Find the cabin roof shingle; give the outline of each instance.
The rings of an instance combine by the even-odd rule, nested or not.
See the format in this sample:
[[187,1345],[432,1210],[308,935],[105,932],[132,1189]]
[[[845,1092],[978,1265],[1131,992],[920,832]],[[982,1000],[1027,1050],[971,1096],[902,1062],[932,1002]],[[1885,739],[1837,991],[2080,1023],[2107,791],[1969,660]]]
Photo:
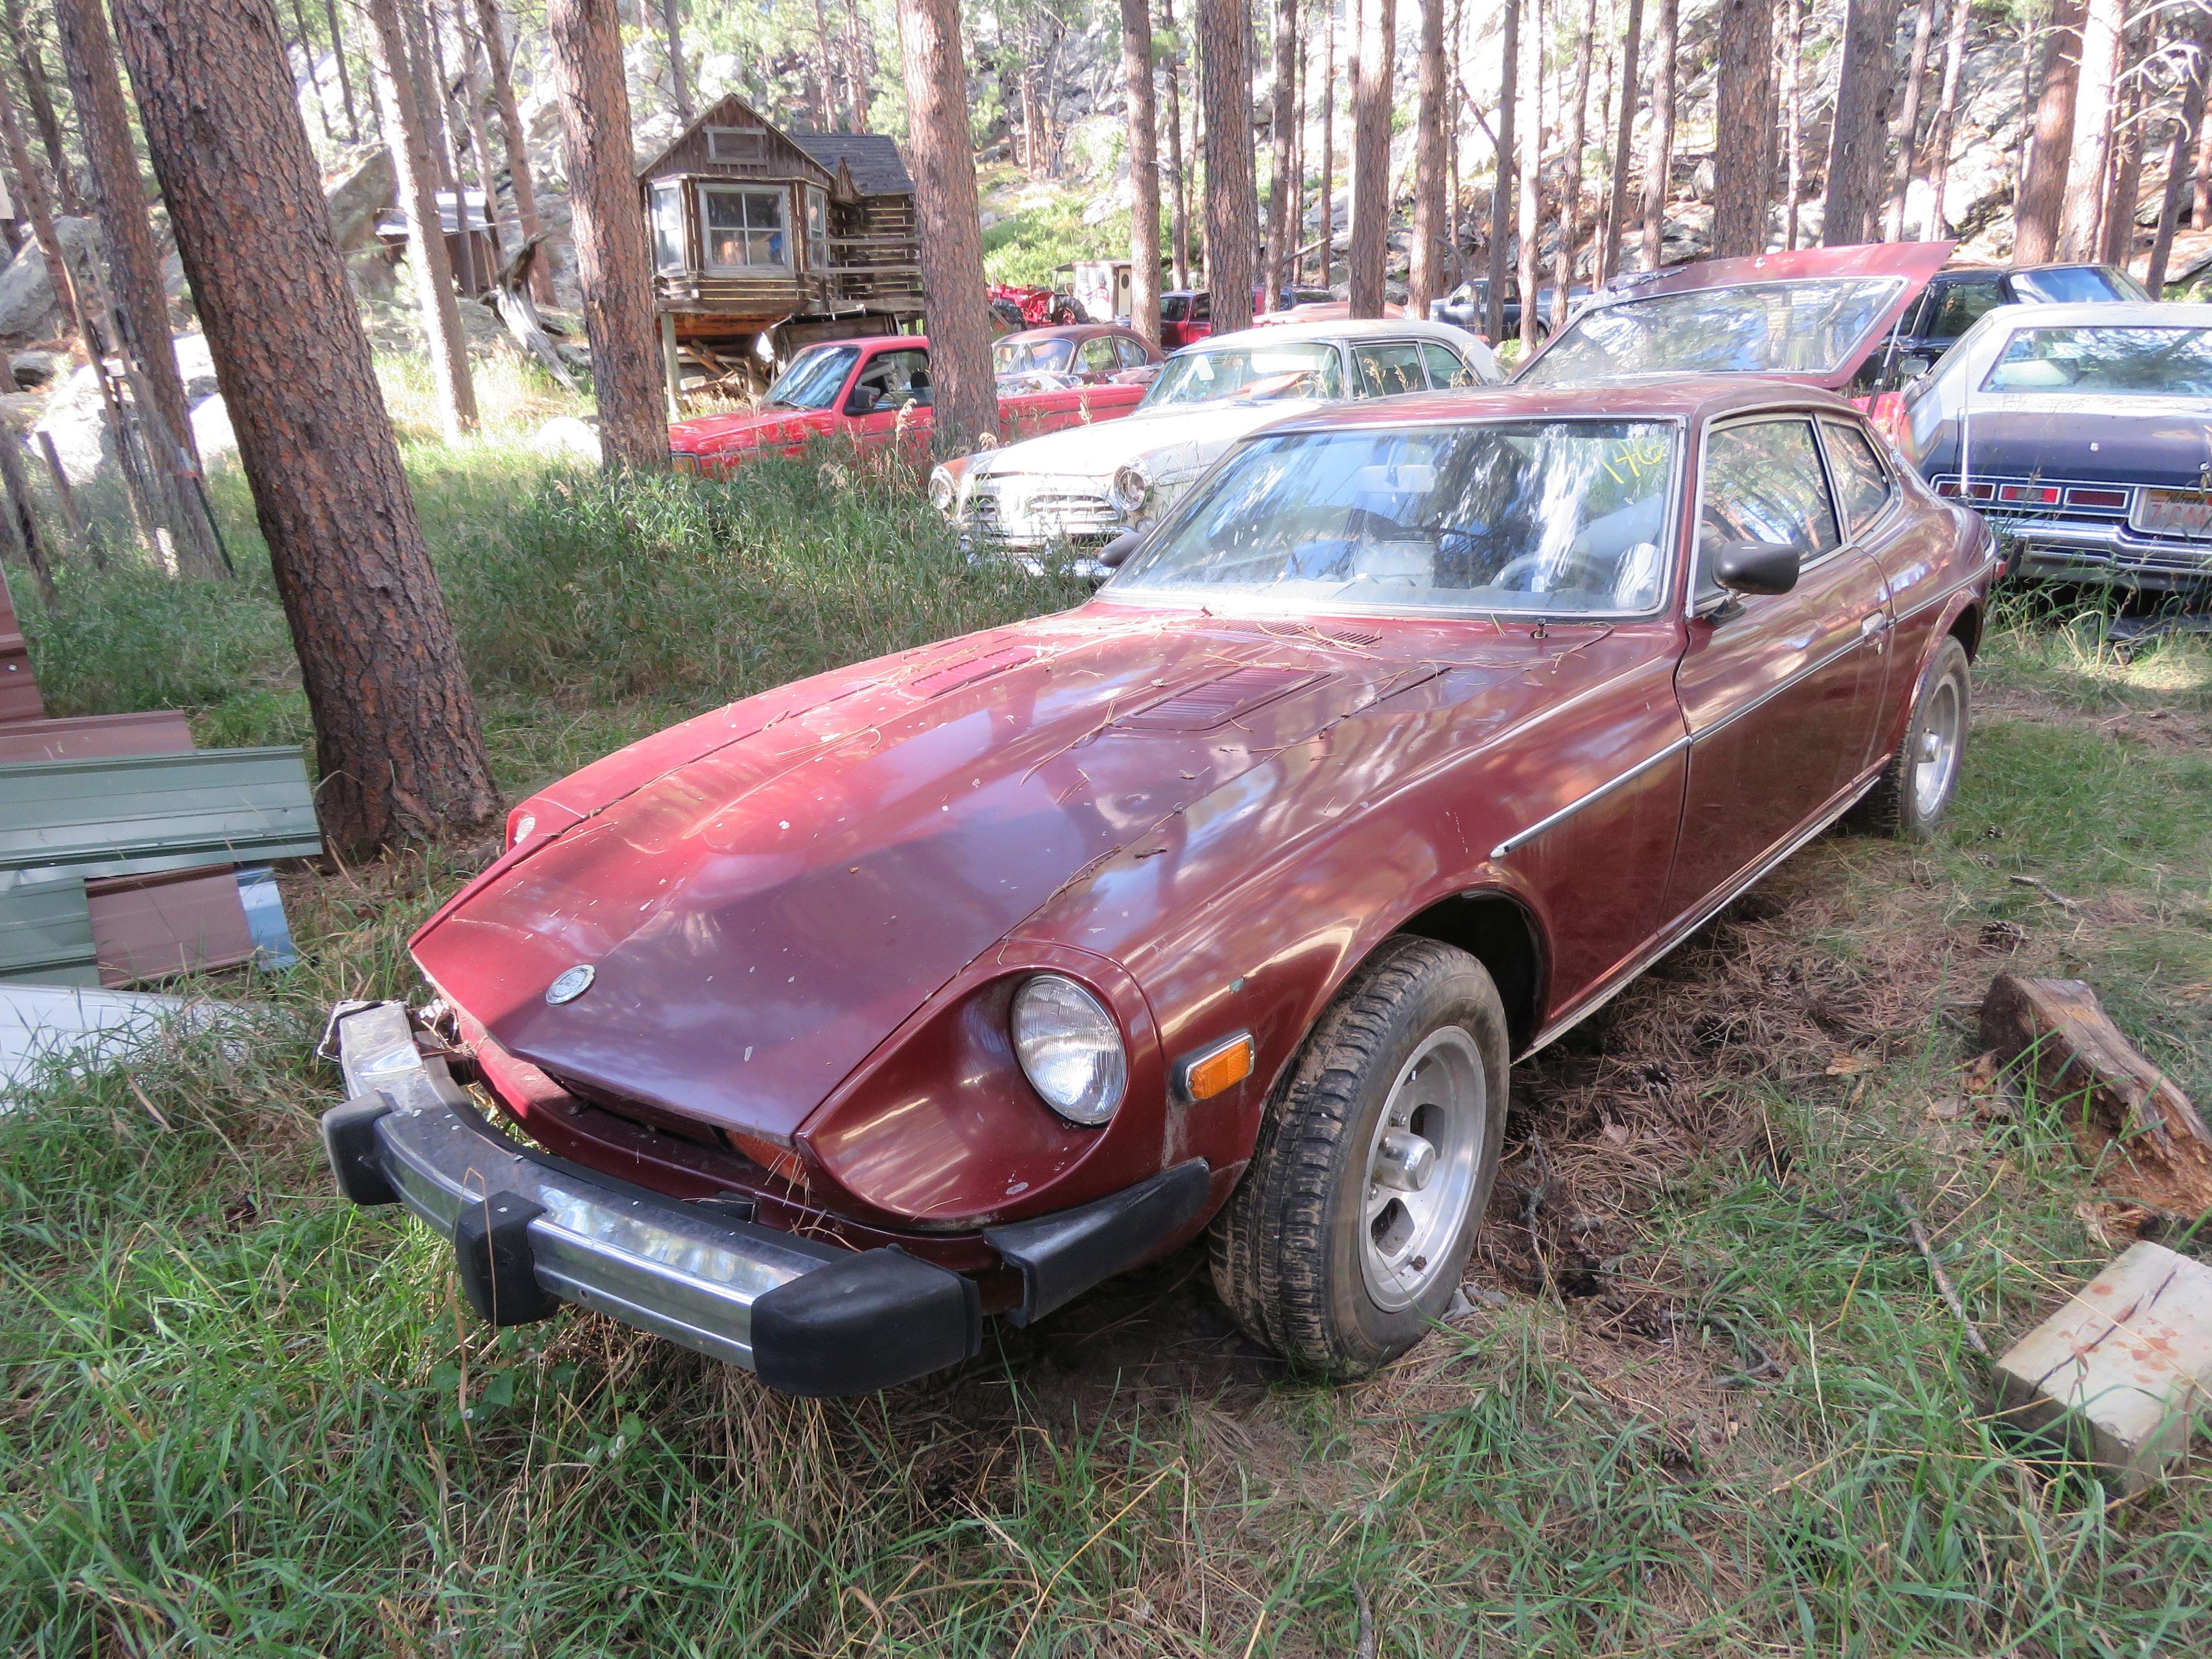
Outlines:
[[913,195],[915,190],[895,139],[886,135],[789,131],[784,136],[834,175],[841,161],[846,166],[859,191],[870,195]]

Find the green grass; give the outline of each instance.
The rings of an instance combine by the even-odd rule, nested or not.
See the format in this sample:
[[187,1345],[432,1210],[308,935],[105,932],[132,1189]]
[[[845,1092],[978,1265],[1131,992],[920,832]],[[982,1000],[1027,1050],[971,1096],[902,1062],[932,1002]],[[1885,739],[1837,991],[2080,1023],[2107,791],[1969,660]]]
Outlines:
[[[468,848],[434,848],[289,887],[303,966],[249,993],[289,1024],[56,1088],[0,1127],[0,1648],[37,1654],[1348,1654],[1364,1598],[1383,1654],[2185,1655],[2212,1641],[2212,1486],[2200,1472],[2133,1503],[2027,1459],[1984,1419],[1979,1367],[1904,1232],[1910,1202],[1993,1345],[2023,1331],[2104,1256],[2076,1208],[2094,1197],[2056,1116],[2035,1104],[1940,1115],[1966,1054],[1947,1012],[2001,965],[2085,971],[2135,1038],[2212,1097],[2212,760],[2104,722],[2203,712],[2212,662],[2201,641],[2162,643],[2122,665],[2068,629],[2017,616],[1989,644],[1979,676],[1999,705],[1978,730],[1958,814],[1932,848],[1830,836],[1773,881],[1771,914],[1731,921],[1517,1085],[1514,1146],[1540,1133],[1562,1176],[1555,1209],[1601,1211],[1606,1297],[1528,1293],[1517,1200],[1492,1211],[1480,1281],[1507,1291],[1375,1382],[1337,1388],[1289,1377],[1229,1335],[1189,1255],[1112,1287],[1025,1334],[1002,1329],[963,1374],[854,1403],[779,1401],[742,1375],[580,1315],[495,1335],[461,1313],[444,1250],[420,1229],[332,1198],[313,1132],[332,1084],[307,1051],[331,998],[406,992],[405,932],[471,868]],[[611,488],[493,441],[409,453],[505,786],[515,792],[698,708],[833,664],[1068,602],[1073,586],[966,566],[908,485],[817,463],[763,466],[728,485]],[[25,607],[42,681],[67,711],[186,705],[204,742],[293,740],[306,724],[266,577],[199,586],[70,570],[57,614]],[[1674,1068],[1670,1095],[1601,1081],[1657,1057]],[[1749,1019],[1753,1041],[1698,1039],[1708,1008]],[[1978,951],[1990,922],[2027,930],[2015,956]],[[1875,1056],[1863,1074],[1826,1071],[1835,1049]],[[1615,1116],[1640,1126],[1625,1154],[1600,1132]],[[2012,875],[2031,874],[2081,908],[2070,915]],[[234,538],[260,563],[233,499]]]

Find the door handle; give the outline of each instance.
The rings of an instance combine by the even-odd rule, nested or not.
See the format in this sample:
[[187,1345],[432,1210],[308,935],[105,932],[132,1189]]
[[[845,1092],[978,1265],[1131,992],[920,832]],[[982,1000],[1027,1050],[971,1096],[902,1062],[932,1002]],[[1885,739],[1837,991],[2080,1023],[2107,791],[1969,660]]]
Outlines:
[[1861,631],[1863,639],[1877,635],[1886,632],[1892,625],[1886,613],[1877,611],[1864,617],[1862,622]]

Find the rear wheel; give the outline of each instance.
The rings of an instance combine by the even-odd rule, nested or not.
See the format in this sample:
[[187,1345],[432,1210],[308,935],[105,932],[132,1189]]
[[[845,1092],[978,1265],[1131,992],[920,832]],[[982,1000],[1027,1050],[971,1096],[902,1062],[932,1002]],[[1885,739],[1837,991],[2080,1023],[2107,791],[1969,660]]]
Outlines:
[[1904,738],[1879,781],[1854,815],[1868,827],[1905,837],[1924,838],[1932,835],[1954,799],[1968,732],[1970,709],[1969,661],[1963,646],[1954,635],[1945,638],[1923,682]]
[[1264,1121],[1250,1167],[1212,1229],[1212,1267],[1217,1289],[1246,1331],[1289,1358],[1333,1374],[1360,1374],[1408,1350],[1444,1310],[1465,1267],[1497,1171],[1508,1097],[1508,1033],[1502,1005],[1487,971],[1468,953],[1434,941],[1406,938],[1388,944],[1357,973],[1316,1024]]

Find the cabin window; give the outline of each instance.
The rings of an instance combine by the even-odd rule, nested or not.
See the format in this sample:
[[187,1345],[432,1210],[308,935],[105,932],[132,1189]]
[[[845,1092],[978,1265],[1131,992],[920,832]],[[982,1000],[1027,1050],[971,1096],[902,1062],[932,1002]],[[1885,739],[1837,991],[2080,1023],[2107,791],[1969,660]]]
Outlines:
[[706,128],[705,134],[708,156],[710,161],[736,163],[758,162],[766,159],[767,132],[763,128],[718,126]]
[[700,186],[705,264],[709,270],[789,268],[791,262],[787,230],[787,193],[780,189],[758,189],[720,185]]
[[654,182],[651,195],[651,224],[655,267],[658,271],[681,271],[688,267],[681,182],[677,181]]
[[818,187],[808,186],[805,191],[805,216],[806,258],[809,270],[817,272],[825,271],[830,265],[827,224],[828,221],[828,200],[826,192]]

